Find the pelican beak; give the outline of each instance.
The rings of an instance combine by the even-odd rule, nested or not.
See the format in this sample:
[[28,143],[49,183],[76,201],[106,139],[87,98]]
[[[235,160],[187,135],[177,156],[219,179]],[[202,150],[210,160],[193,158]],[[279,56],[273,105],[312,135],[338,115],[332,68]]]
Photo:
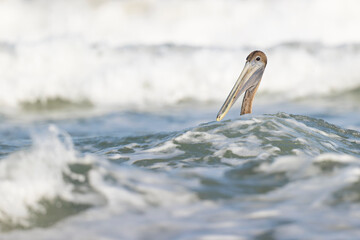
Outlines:
[[244,68],[226,100],[220,110],[217,116],[216,120],[218,121],[222,120],[239,97],[242,94],[247,90],[255,87],[260,83],[264,70],[264,66],[260,65],[257,64],[252,61],[247,61]]

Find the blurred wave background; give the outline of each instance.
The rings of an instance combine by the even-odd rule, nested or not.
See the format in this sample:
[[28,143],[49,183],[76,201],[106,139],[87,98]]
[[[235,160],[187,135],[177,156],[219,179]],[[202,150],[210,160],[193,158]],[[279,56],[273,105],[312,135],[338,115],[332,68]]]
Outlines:
[[[52,1],[38,0],[2,0],[0,4],[0,105],[2,109],[70,103],[97,106],[119,106],[126,109],[145,109],[176,105],[185,102],[193,102],[203,104],[216,103],[218,107],[226,97],[242,68],[248,53],[255,49],[262,49],[268,56],[268,65],[257,96],[270,96],[271,101],[287,102],[318,97],[331,96],[331,102],[339,100],[337,93],[348,95],[351,100],[339,106],[349,105],[358,111],[360,79],[360,32],[356,30],[360,21],[357,1],[317,0],[313,1],[281,0],[264,1],[228,0],[223,1],[211,0],[180,1],[128,0],[109,1],[103,0]],[[278,111],[285,111],[277,106]]]

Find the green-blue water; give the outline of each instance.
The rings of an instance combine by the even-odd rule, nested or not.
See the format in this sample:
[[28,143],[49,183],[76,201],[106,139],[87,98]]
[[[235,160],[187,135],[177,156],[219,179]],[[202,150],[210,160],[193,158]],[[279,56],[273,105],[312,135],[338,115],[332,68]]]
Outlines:
[[[323,0],[301,1],[277,0],[171,0],[51,0],[0,0],[0,240],[44,239],[123,240],[299,240],[306,239],[327,240],[360,239],[360,30],[360,2],[356,0]],[[214,120],[244,66],[246,57],[252,50],[262,50],[267,56],[267,65],[253,104],[253,114],[239,117],[241,97],[221,123]]]
[[[6,239],[24,238],[28,234],[38,239],[61,239],[65,236],[95,239],[105,236],[109,239],[198,239],[209,237],[236,239],[301,239],[305,236],[319,236],[323,239],[351,238],[358,235],[357,217],[359,213],[360,135],[358,131],[328,123],[325,118],[333,119],[331,115],[322,114],[322,118],[284,113],[268,114],[254,114],[237,117],[236,110],[231,111],[228,119],[221,122],[211,121],[216,114],[215,108],[195,105],[151,113],[147,112],[111,111],[103,114],[90,109],[47,112],[37,111],[24,112],[16,117],[3,116],[1,120],[0,171],[2,197],[0,201],[1,215],[1,231]],[[359,121],[349,120],[355,113],[342,114],[342,121],[359,128]],[[295,103],[290,108],[301,113],[302,108]],[[258,104],[258,111],[270,106]],[[70,118],[69,112],[78,113]]]

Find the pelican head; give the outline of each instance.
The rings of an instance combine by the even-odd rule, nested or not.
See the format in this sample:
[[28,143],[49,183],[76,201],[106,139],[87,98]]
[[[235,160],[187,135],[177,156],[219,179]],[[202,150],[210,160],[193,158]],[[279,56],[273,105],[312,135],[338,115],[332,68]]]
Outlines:
[[258,88],[267,63],[267,58],[265,54],[261,51],[256,50],[250,53],[246,59],[245,66],[238,79],[226,100],[220,110],[217,116],[216,120],[218,121],[222,120],[229,110],[233,104],[234,104],[241,94],[245,92],[240,115],[247,114],[252,112],[252,103],[256,92]]

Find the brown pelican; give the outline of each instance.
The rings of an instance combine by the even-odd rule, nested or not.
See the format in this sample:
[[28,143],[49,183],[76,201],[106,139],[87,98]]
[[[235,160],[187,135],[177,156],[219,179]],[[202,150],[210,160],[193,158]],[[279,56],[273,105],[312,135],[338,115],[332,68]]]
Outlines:
[[217,116],[216,120],[218,121],[222,120],[232,106],[241,94],[245,92],[244,96],[240,115],[247,114],[252,112],[252,103],[256,92],[258,88],[267,63],[267,58],[265,54],[261,51],[256,50],[252,52],[247,56],[245,66],[238,79],[226,100],[220,110]]

